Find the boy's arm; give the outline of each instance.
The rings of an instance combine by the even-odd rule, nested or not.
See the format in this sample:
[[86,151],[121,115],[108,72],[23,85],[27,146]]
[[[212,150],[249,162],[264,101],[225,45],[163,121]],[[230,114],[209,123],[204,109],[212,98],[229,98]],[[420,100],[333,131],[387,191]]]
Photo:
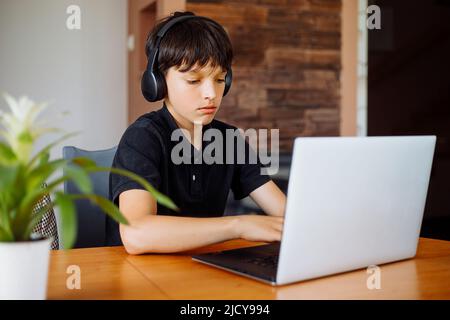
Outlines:
[[285,208],[286,204],[286,197],[284,194],[273,181],[268,181],[263,185],[251,192],[250,196],[263,211],[268,215],[273,216],[284,217]]
[[231,216],[212,218],[197,218],[156,215],[157,205],[155,199],[145,190],[128,190],[120,194],[119,199],[120,209],[129,222],[131,226],[120,225],[120,233],[122,241],[128,253],[133,254],[139,254],[151,252],[175,252],[188,250],[207,245],[232,239],[241,238],[253,241],[280,241],[283,219],[279,217],[271,217],[254,215],[240,216]]

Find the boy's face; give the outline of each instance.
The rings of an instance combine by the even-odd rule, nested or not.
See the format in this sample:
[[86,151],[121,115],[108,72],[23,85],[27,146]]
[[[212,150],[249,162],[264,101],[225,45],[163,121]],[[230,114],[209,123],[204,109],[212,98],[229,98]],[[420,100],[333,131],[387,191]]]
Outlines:
[[203,125],[208,124],[212,121],[220,106],[225,86],[225,77],[226,73],[220,66],[213,68],[209,64],[202,68],[195,66],[186,72],[181,72],[175,67],[171,67],[166,74],[166,79],[168,96],[165,100],[166,104],[176,120],[185,128],[191,128],[194,123]]

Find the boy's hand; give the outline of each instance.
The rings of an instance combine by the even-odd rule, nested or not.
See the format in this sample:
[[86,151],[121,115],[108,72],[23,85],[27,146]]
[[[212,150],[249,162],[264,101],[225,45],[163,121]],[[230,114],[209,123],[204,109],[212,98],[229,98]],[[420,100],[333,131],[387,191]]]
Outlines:
[[284,217],[269,216],[257,215],[242,215],[236,216],[236,223],[235,227],[236,237],[251,241],[259,241],[266,242],[281,241],[281,232],[283,227]]

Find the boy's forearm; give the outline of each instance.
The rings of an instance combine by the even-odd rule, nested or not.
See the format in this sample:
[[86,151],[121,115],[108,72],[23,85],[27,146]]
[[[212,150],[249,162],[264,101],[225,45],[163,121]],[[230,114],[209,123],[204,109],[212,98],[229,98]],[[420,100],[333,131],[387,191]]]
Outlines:
[[151,252],[160,253],[178,252],[228,240],[237,238],[236,229],[237,217],[232,216],[212,218],[195,218],[153,215],[149,215],[131,224],[134,226],[128,226],[120,225],[120,231],[123,243],[128,253],[133,254],[139,254]]

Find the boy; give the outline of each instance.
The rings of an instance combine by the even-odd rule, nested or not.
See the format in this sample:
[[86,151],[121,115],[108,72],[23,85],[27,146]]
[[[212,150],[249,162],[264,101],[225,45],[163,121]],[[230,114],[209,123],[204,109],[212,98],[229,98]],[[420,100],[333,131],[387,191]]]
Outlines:
[[[151,252],[178,252],[241,237],[249,241],[280,241],[286,197],[267,175],[261,175],[261,163],[249,163],[249,156],[252,151],[245,142],[245,163],[213,163],[197,162],[201,150],[209,145],[203,135],[211,128],[225,136],[226,130],[237,128],[214,119],[224,94],[226,77],[231,75],[232,49],[230,41],[224,29],[217,22],[199,17],[185,19],[169,27],[162,38],[157,34],[170,20],[186,15],[194,15],[190,12],[177,12],[157,24],[149,35],[146,45],[147,58],[155,57],[155,67],[165,79],[163,105],[160,110],[145,114],[135,121],[122,136],[112,166],[129,170],[143,177],[156,188],[173,200],[180,210],[176,212],[157,204],[156,200],[139,185],[123,176],[110,175],[110,196],[128,220],[131,226],[118,225],[108,218],[107,225],[107,241],[109,245],[123,244],[128,254],[139,254]],[[238,200],[249,195],[267,215],[252,215],[222,216],[230,188]],[[178,128],[184,131],[183,141],[188,142],[191,153],[182,155],[193,162],[177,164],[173,152],[178,143],[171,137]],[[231,152],[224,147],[224,153]],[[144,89],[144,95],[149,100]]]

